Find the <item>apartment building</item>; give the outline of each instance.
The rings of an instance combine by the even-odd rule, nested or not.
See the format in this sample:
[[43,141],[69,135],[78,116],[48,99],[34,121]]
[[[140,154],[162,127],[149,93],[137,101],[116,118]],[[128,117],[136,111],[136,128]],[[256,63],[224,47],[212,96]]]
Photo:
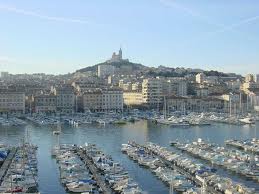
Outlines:
[[203,73],[198,73],[195,78],[196,78],[196,82],[200,84],[201,84],[205,81],[206,75]]
[[167,105],[170,111],[178,111],[185,112],[189,111],[196,112],[206,112],[210,111],[215,112],[221,112],[225,110],[225,106],[224,101],[225,100],[213,97],[185,97],[175,96],[171,96],[166,98]]
[[187,81],[183,78],[169,78],[165,80],[163,84],[163,93],[167,95],[185,96],[187,95]]
[[144,102],[142,92],[134,91],[131,91],[127,92],[123,92],[123,100],[125,105],[130,106],[138,106],[143,104]]
[[43,94],[34,97],[35,113],[55,113],[57,110],[57,99],[55,95],[49,95]]
[[57,108],[57,112],[62,113],[73,113],[75,110],[76,98],[74,93],[74,89],[72,86],[68,85],[63,85],[61,86],[54,87],[53,86],[52,91],[56,97]]
[[145,103],[151,106],[157,106],[162,103],[163,95],[163,84],[164,80],[159,78],[146,78],[148,79],[144,79],[142,83],[142,91],[143,99],[144,103]]
[[108,112],[112,111],[117,112],[122,112],[123,110],[123,91],[119,89],[99,89],[97,90],[91,90],[84,92],[83,97],[83,103],[84,111],[86,112],[90,110],[90,111],[95,112]]
[[99,90],[93,90],[85,91],[82,96],[83,106],[84,112],[92,111],[93,112],[101,112],[102,110],[102,92],[99,88]]
[[3,113],[7,113],[5,112],[12,113],[25,113],[25,93],[21,91],[6,89],[1,89],[0,94],[0,112]]

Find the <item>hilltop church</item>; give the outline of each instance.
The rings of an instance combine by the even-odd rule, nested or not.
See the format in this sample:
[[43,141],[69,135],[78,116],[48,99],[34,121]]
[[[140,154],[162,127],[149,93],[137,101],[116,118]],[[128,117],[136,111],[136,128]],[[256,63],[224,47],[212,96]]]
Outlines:
[[119,62],[123,62],[124,61],[129,62],[129,60],[127,59],[123,59],[122,56],[122,50],[121,47],[118,54],[115,53],[117,52],[113,52],[112,58],[106,61],[108,63]]

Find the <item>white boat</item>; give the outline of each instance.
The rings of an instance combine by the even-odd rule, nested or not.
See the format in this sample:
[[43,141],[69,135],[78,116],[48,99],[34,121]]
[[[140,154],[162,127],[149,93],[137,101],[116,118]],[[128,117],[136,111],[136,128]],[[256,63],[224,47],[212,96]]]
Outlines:
[[255,124],[255,120],[249,117],[245,117],[247,118],[242,118],[238,120],[241,122],[247,124]]
[[62,132],[59,131],[53,131],[53,135],[58,135]]
[[93,188],[93,186],[87,183],[81,182],[71,182],[73,183],[66,184],[67,189],[71,192],[76,193],[88,192],[92,192]]

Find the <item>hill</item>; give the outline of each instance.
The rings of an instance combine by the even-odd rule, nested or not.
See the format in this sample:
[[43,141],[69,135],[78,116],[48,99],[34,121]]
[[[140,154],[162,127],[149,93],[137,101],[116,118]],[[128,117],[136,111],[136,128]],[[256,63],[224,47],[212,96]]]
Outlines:
[[105,62],[101,63],[91,66],[80,69],[75,72],[79,72],[93,71],[97,71],[98,64],[99,65],[111,65],[117,68],[128,67],[129,67],[135,70],[143,70],[147,68],[149,68],[141,64],[129,62],[130,61],[122,61],[120,62],[110,62],[112,63]]

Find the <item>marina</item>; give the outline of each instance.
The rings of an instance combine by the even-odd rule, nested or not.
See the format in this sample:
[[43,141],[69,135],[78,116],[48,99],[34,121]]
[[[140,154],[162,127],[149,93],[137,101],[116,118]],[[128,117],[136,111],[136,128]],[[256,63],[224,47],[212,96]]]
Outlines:
[[178,172],[182,170],[174,170],[174,168],[171,168],[171,165],[167,165],[163,160],[158,158],[158,156],[154,156],[154,155],[138,145],[134,144],[130,142],[130,143],[126,144],[122,144],[122,146],[121,151],[129,156],[132,160],[136,161],[139,165],[149,169],[160,179],[165,183],[172,189],[176,191],[181,192],[187,193],[191,191],[194,192],[201,193],[201,188],[199,188],[195,187],[194,183],[191,179],[187,179],[187,177],[180,173]]
[[1,167],[1,178],[0,193],[20,193],[39,194],[38,185],[38,177],[37,161],[36,154],[37,148],[38,147],[25,143],[20,146],[16,148],[11,148],[10,152]]
[[108,194],[112,193],[111,189],[107,186],[105,182],[102,178],[100,174],[99,175],[98,170],[94,165],[90,157],[88,157],[88,154],[87,156],[81,148],[80,151],[79,149],[77,153],[80,157],[82,161],[83,160],[88,167],[91,172],[93,175],[95,179],[95,181],[96,179],[100,188],[100,191],[104,192],[102,193],[106,193]]
[[216,169],[207,166],[203,164],[197,163],[192,159],[172,152],[167,150],[166,148],[150,142],[145,144],[143,147],[139,145],[134,142],[130,142],[129,145],[140,148],[145,149],[150,152],[158,156],[162,159],[165,164],[171,168],[176,170],[182,174],[186,176],[191,180],[198,186],[202,187],[202,190],[208,193],[214,193],[216,194],[221,192],[226,193],[231,193],[235,192],[240,193],[255,193],[255,190],[252,188],[248,188],[241,184],[225,178],[220,176],[216,173]]
[[[15,146],[16,142],[19,142],[21,137],[25,136],[28,131],[32,143],[38,146],[37,156],[38,162],[38,188],[41,194],[45,194],[52,193],[63,194],[67,193],[66,188],[62,183],[60,177],[60,171],[59,164],[52,156],[52,150],[57,144],[57,134],[53,135],[53,131],[59,131],[58,135],[59,137],[60,145],[83,145],[82,150],[85,146],[85,142],[91,142],[97,145],[99,150],[110,155],[116,161],[126,168],[128,175],[140,186],[138,187],[150,194],[165,193],[169,193],[170,188],[170,184],[165,182],[166,179],[179,174],[187,179],[188,185],[197,193],[202,186],[197,185],[187,176],[180,171],[176,171],[168,167],[163,167],[160,172],[154,173],[151,168],[140,165],[132,160],[127,156],[121,153],[121,145],[130,140],[133,140],[141,145],[146,145],[146,142],[153,142],[169,150],[173,149],[168,144],[171,140],[184,142],[188,139],[195,142],[199,137],[205,140],[210,139],[210,142],[214,142],[224,147],[225,140],[232,139],[253,139],[255,127],[251,126],[241,126],[222,124],[214,124],[207,126],[194,126],[186,128],[178,127],[161,126],[149,121],[141,120],[133,123],[131,122],[121,125],[100,125],[97,123],[87,124],[83,126],[74,127],[66,124],[62,124],[62,133],[54,124],[54,127],[50,126],[29,124],[23,127],[2,127],[0,130],[1,143],[6,145]],[[232,179],[234,183],[240,183],[249,187],[258,189],[254,180],[249,180],[243,179],[241,175],[235,174],[228,174],[228,178]],[[95,168],[94,174],[99,175],[99,180],[93,176],[93,180],[97,182],[95,192],[99,190],[98,181],[102,180],[107,188],[111,187],[105,180],[104,175],[100,174],[99,169]],[[80,155],[74,153],[78,163],[86,166],[86,172],[90,172],[89,163],[85,160],[80,159]],[[217,173],[220,177],[225,176],[225,173],[218,169]],[[191,160],[192,163],[199,163],[195,160]],[[218,181],[224,181],[224,179],[218,179]],[[171,151],[175,153],[180,153],[175,151]],[[164,180],[157,177],[163,177]],[[156,157],[153,153],[152,157]],[[177,192],[175,187],[174,191]],[[201,161],[199,164],[203,164]],[[93,175],[91,172],[89,175]]]
[[0,117],[0,126],[21,126],[26,125],[26,121],[23,120],[13,116],[6,116],[8,115]]
[[155,110],[148,111],[144,110],[132,109],[134,110],[129,110],[122,113],[110,112],[97,113],[93,112],[82,113],[64,114],[26,114],[22,116],[10,116],[6,115],[0,117],[0,126],[23,126],[29,123],[41,126],[54,126],[60,123],[66,125],[70,126],[75,128],[81,126],[86,126],[90,124],[97,124],[102,126],[109,125],[124,125],[128,123],[132,123],[143,120],[153,121],[155,123],[159,125],[164,125],[172,127],[185,127],[202,126],[215,125],[220,123],[228,125],[255,125],[255,121],[258,120],[258,116],[249,114],[237,115],[230,115],[225,113],[211,112],[198,113],[196,112],[179,112],[165,113]]
[[60,145],[59,149],[55,156],[56,159],[59,167],[60,175],[60,180],[68,192],[73,193],[81,193],[85,192],[94,193],[100,193],[96,189],[96,182],[93,178],[89,171],[85,166],[84,164],[77,155],[76,153],[77,147],[73,145]]
[[226,140],[225,143],[226,145],[236,147],[236,148],[244,150],[250,152],[254,153],[259,154],[259,140],[254,138],[253,139],[243,140],[245,141],[233,139],[231,140]]
[[47,126],[56,125],[60,122],[63,124],[68,125],[72,127],[76,127],[91,124],[95,124],[104,125],[108,124],[121,125],[125,124],[128,122],[134,122],[139,120],[143,118],[143,117],[148,119],[149,118],[148,114],[147,114],[143,112],[139,115],[135,114],[136,113],[131,114],[129,113],[121,114],[111,113],[113,112],[106,114],[95,113],[83,114],[75,114],[71,116],[63,115],[54,115],[50,116],[38,115],[30,115],[26,117],[26,121],[27,120],[35,124],[42,126],[46,125]]
[[[129,177],[128,172],[118,163],[114,161],[113,160],[111,156],[107,155],[106,155],[99,149],[94,145],[89,144],[85,144],[87,145],[81,147],[79,150],[79,154],[82,160],[85,161],[92,170],[91,170],[94,175],[100,184],[101,188],[104,193],[110,193],[133,194],[140,194],[143,192],[142,191],[139,187],[138,183],[136,183],[133,179]],[[100,175],[97,174],[100,173]]]
[[185,151],[195,156],[208,161],[213,164],[220,166],[226,169],[239,174],[254,181],[259,182],[259,173],[258,168],[259,170],[258,156],[253,156],[249,153],[246,153],[238,150],[225,148],[225,147],[214,144],[208,143],[202,140],[203,139],[198,139],[198,140],[191,143],[190,144],[186,143],[177,143],[173,146],[183,151]]
[[12,161],[13,157],[14,157],[16,152],[16,148],[13,148],[9,150],[9,148],[5,147],[2,146],[1,157],[2,155],[1,159],[2,159],[1,163],[0,174],[0,184],[1,184]]

